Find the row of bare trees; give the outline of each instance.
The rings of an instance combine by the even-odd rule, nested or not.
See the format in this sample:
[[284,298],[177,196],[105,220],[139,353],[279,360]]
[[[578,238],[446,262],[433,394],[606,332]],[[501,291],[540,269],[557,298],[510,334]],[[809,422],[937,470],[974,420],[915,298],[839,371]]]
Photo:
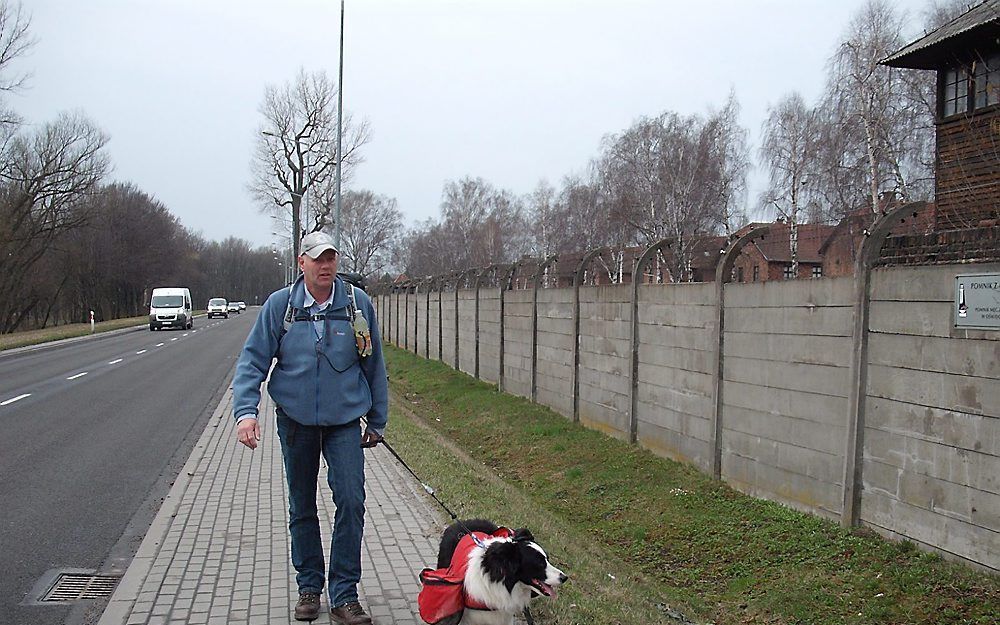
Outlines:
[[[84,320],[93,309],[98,320],[137,315],[147,311],[149,289],[158,286],[178,285],[190,287],[197,304],[216,294],[254,302],[281,283],[281,274],[270,249],[254,249],[245,241],[229,239],[221,243],[207,241],[184,228],[165,206],[132,185],[105,183],[112,166],[105,147],[109,138],[100,127],[81,113],[62,114],[52,121],[30,126],[0,99],[0,333]],[[13,71],[15,63],[36,43],[30,32],[30,17],[20,5],[0,0],[0,96],[23,87],[27,74]]]
[[[740,125],[738,98],[732,92],[722,107],[689,117],[670,111],[636,120],[628,129],[607,135],[585,173],[567,176],[558,189],[543,180],[532,193],[520,196],[475,177],[445,184],[440,218],[418,224],[404,238],[397,257],[398,267],[413,277],[515,260],[525,254],[545,256],[607,246],[618,250],[671,238],[673,254],[665,260],[673,280],[690,280],[691,240],[701,234],[730,234],[747,222],[748,214],[784,218],[791,226],[791,253],[796,260],[796,224],[808,222],[834,222],[857,209],[876,212],[885,193],[903,200],[927,199],[933,187],[934,72],[892,69],[878,63],[907,43],[904,16],[887,0],[868,0],[854,15],[828,62],[826,87],[819,101],[811,105],[796,91],[782,96],[769,110],[757,149],[758,164],[767,175],[766,189],[756,198],[747,197],[747,178],[752,162],[747,130]],[[932,1],[925,12],[923,28],[930,31],[967,9],[960,0]]]

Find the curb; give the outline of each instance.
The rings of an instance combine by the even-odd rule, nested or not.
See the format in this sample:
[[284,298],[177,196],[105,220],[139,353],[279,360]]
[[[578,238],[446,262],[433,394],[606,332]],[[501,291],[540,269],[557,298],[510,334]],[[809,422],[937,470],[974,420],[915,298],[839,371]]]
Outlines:
[[164,499],[137,551],[128,566],[125,573],[108,602],[97,625],[124,625],[129,617],[143,583],[148,575],[188,487],[212,436],[214,427],[225,415],[226,409],[231,402],[230,381],[224,383],[226,390],[222,399],[212,414],[190,455]]

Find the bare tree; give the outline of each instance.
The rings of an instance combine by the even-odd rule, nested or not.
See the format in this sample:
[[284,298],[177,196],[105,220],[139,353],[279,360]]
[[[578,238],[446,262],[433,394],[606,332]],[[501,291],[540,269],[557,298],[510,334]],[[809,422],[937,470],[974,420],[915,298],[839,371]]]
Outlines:
[[927,107],[914,97],[913,83],[927,78],[912,71],[890,68],[878,63],[903,46],[903,19],[886,0],[868,0],[851,20],[842,42],[830,62],[830,73],[822,106],[822,118],[827,125],[821,147],[825,152],[820,172],[826,174],[821,182],[831,215],[840,216],[855,208],[853,204],[837,205],[843,199],[842,192],[862,180],[872,212],[878,211],[881,192],[890,191],[905,199],[913,199],[928,192],[931,178],[926,151],[931,143],[927,135],[933,128],[933,117]]
[[19,73],[12,76],[8,75],[9,66],[17,59],[27,52],[37,41],[30,33],[31,16],[25,12],[21,3],[13,4],[4,0],[0,4],[0,91],[10,92],[20,89],[30,77],[30,73]]
[[389,249],[398,239],[402,230],[402,215],[397,206],[397,200],[366,190],[344,192],[343,203],[343,216],[341,250],[344,262],[341,268],[367,276],[374,276],[382,273],[389,264]]
[[530,251],[530,234],[525,216],[524,201],[507,190],[498,189],[484,179],[467,177],[460,180],[447,182],[443,188],[440,220],[428,220],[415,226],[404,238],[405,258],[400,263],[410,275],[429,275],[510,262]]
[[530,245],[532,254],[539,257],[546,257],[554,253],[558,246],[557,239],[559,231],[565,228],[566,224],[561,219],[561,215],[556,202],[556,189],[545,180],[541,180],[527,199],[528,220],[531,239]]
[[[8,93],[20,90],[31,76],[29,72],[13,72],[11,67],[17,59],[30,50],[37,41],[30,33],[31,17],[24,10],[20,2],[13,4],[5,0],[0,0],[0,92]],[[19,115],[0,100],[0,126],[13,126],[19,124],[21,120]]]
[[33,297],[17,297],[30,287],[31,281],[25,279],[61,233],[86,223],[88,215],[85,211],[75,210],[82,199],[95,190],[98,183],[110,170],[109,160],[104,151],[107,136],[87,119],[78,115],[64,115],[30,133],[17,133],[11,136],[0,154],[0,332],[13,330],[37,303]]
[[543,180],[527,198],[528,212],[527,221],[531,238],[529,253],[534,256],[544,258],[554,254],[582,252],[599,247],[613,246],[617,243],[625,244],[634,238],[634,231],[620,220],[612,222],[608,206],[608,196],[601,192],[597,181],[574,175],[565,178],[559,191]]
[[810,193],[808,186],[810,176],[816,173],[819,130],[815,112],[807,107],[798,92],[787,95],[774,106],[769,108],[767,117],[763,124],[760,157],[768,172],[768,187],[761,197],[760,203],[765,210],[773,208],[789,224],[792,274],[798,276],[798,225],[801,220],[800,214],[804,209]]
[[[249,189],[264,211],[291,214],[293,254],[298,255],[298,239],[307,231],[318,230],[332,223],[330,197],[320,198],[310,206],[313,214],[305,216],[310,223],[303,225],[302,202],[306,194],[321,187],[335,175],[337,160],[336,147],[337,89],[322,71],[311,73],[300,70],[295,79],[280,86],[267,86],[260,110],[263,120],[257,136],[251,166],[252,178]],[[368,140],[369,132],[366,122],[355,123],[350,115],[343,115],[344,147],[342,153],[342,174],[346,181],[350,166],[361,162],[360,149]]]
[[746,179],[751,166],[748,138],[748,131],[739,121],[740,106],[734,91],[730,91],[725,105],[718,111],[710,114],[707,122],[708,130],[713,135],[714,151],[720,167],[720,179],[718,187],[719,202],[722,206],[721,220],[724,234],[728,236],[747,222],[746,205]]
[[655,118],[642,118],[622,133],[605,138],[603,154],[597,162],[602,187],[608,194],[612,217],[628,223],[639,236],[635,243],[649,244],[668,237],[674,239],[670,276],[680,280],[691,278],[690,244],[694,235],[715,233],[721,228],[729,229],[732,212],[743,192],[748,162],[745,145],[745,132],[740,129],[737,120],[738,107],[732,95],[725,108],[704,118],[698,116],[684,117],[668,111]]

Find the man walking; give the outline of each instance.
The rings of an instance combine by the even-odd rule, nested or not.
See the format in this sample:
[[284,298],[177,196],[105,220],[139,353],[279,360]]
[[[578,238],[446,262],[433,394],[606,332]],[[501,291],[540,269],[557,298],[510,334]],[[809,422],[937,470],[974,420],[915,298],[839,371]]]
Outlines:
[[[277,433],[281,444],[288,488],[292,563],[295,568],[299,595],[294,615],[298,621],[318,619],[321,595],[326,581],[332,620],[341,625],[367,625],[373,623],[358,601],[357,586],[361,577],[361,548],[364,519],[364,447],[372,447],[381,440],[388,414],[387,378],[375,313],[367,294],[337,278],[338,252],[331,237],[320,231],[303,236],[298,264],[302,274],[291,286],[272,293],[266,301],[238,359],[233,387],[238,442],[255,449],[261,433],[257,412],[260,399],[260,386],[276,358],[267,389],[276,406]],[[325,570],[317,510],[317,480],[321,453],[328,465],[327,478],[336,508],[328,575]],[[362,435],[360,418],[367,416],[367,427]]]

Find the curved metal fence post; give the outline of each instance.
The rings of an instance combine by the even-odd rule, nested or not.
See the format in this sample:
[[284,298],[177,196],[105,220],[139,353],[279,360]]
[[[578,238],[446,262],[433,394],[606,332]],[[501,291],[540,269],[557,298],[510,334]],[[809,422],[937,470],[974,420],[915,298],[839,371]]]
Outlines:
[[532,307],[531,326],[531,355],[530,398],[532,402],[537,402],[537,362],[538,358],[537,354],[538,336],[538,293],[542,277],[546,268],[557,260],[557,255],[552,255],[538,264],[533,279]]
[[646,264],[653,255],[661,250],[663,246],[669,247],[671,239],[663,239],[648,247],[638,259],[632,273],[631,313],[629,338],[630,346],[630,374],[629,397],[629,441],[633,444],[637,443],[638,437],[638,419],[637,412],[638,396],[639,338],[639,288],[641,284],[642,273]]
[[730,277],[735,263],[743,247],[766,236],[770,229],[768,225],[762,225],[750,230],[731,242],[724,251],[716,269],[716,341],[714,347],[712,377],[713,375],[713,416],[711,430],[711,445],[713,450],[712,475],[715,479],[721,479],[723,419],[723,384],[725,320],[725,303],[724,299],[725,281]]
[[904,222],[911,212],[916,212],[915,205],[923,206],[922,202],[898,206],[875,221],[857,253],[855,265],[854,285],[855,293],[853,341],[844,461],[843,500],[841,523],[842,527],[852,527],[858,522],[860,506],[866,401],[868,370],[868,331],[871,295],[871,273],[887,238],[895,226]]
[[444,290],[447,284],[447,276],[442,276],[439,278],[438,301],[438,360],[443,363],[443,300]]
[[393,296],[394,290],[392,285],[388,286],[386,294],[386,303],[385,307],[386,321],[384,328],[386,333],[387,339],[390,344],[393,342],[393,337],[392,326],[394,322],[394,317],[392,309],[393,301]]
[[394,290],[394,322],[393,341],[398,347],[402,347],[402,343],[399,339],[400,322],[399,315],[400,299],[399,287],[397,286]]
[[419,301],[421,293],[421,279],[413,280],[414,288],[414,324],[413,328],[414,332],[413,351],[414,355],[419,355],[419,330],[420,326],[419,321]]
[[580,316],[580,289],[583,273],[593,258],[609,250],[608,246],[592,250],[584,255],[577,267],[573,277],[574,297],[573,317],[574,325],[573,356],[573,412],[572,416],[573,422],[580,422],[579,404],[580,396],[579,372],[580,366],[581,321]]

